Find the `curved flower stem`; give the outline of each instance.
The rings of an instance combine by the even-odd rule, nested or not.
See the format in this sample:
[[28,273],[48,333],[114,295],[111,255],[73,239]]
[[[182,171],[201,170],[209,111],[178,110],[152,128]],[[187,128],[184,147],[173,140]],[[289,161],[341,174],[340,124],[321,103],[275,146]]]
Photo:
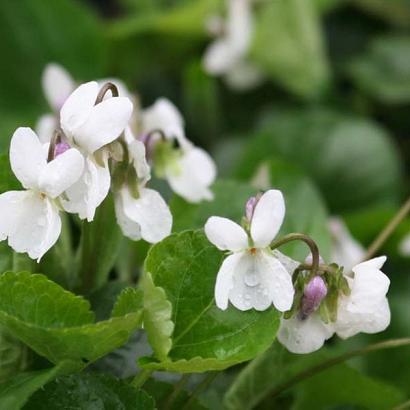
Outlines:
[[374,256],[383,245],[385,242],[391,235],[397,227],[402,221],[410,211],[410,197],[409,197],[392,219],[389,222],[376,238],[371,244],[368,249],[363,261],[367,260]]
[[134,377],[130,383],[131,385],[137,389],[141,388],[148,379],[149,379],[153,372],[154,371],[149,369],[146,369],[142,370]]
[[312,257],[311,274],[312,277],[316,275],[319,269],[320,256],[318,247],[315,241],[310,237],[304,234],[298,233],[291,233],[276,241],[271,244],[271,249],[275,249],[283,245],[292,241],[298,240],[302,241],[306,243],[310,249]]
[[102,102],[104,98],[106,93],[109,91],[111,91],[113,97],[118,97],[119,95],[118,89],[115,84],[111,83],[112,82],[106,82],[101,88],[96,98],[94,106]]
[[49,162],[53,160],[55,155],[55,151],[56,145],[60,143],[64,134],[64,133],[60,128],[56,128],[54,132],[50,142],[48,153],[47,162]]
[[311,367],[297,374],[286,382],[278,386],[271,391],[271,396],[272,398],[276,397],[286,390],[292,387],[298,383],[311,377],[333,366],[346,361],[347,360],[354,357],[363,355],[374,351],[410,345],[410,338],[406,338],[392,339],[385,341],[372,344],[365,347],[348,352],[334,358],[325,361],[317,365]]

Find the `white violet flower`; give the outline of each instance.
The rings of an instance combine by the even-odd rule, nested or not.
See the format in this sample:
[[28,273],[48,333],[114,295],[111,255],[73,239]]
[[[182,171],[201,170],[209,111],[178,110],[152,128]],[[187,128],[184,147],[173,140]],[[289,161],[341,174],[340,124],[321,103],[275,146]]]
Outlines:
[[237,308],[244,311],[253,308],[260,311],[265,310],[272,304],[280,311],[286,311],[291,308],[294,295],[294,289],[291,277],[286,268],[271,250],[269,246],[279,231],[285,215],[285,203],[282,193],[277,190],[268,190],[259,199],[252,197],[246,205],[246,217],[249,224],[249,233],[236,223],[228,219],[216,216],[209,218],[205,226],[205,232],[210,242],[220,249],[232,252],[224,261],[218,273],[215,288],[215,295],[216,305],[221,309],[227,309],[229,300]]
[[62,202],[65,209],[70,212],[79,214],[81,219],[93,220],[96,209],[106,197],[109,191],[111,179],[108,164],[109,151],[100,149],[118,138],[123,132],[127,126],[133,110],[133,105],[127,97],[115,97],[107,98],[96,104],[96,100],[100,90],[98,82],[93,81],[81,85],[68,97],[61,110],[60,115],[61,127],[64,132],[69,144],[79,149],[85,157],[85,165],[83,174],[79,181],[66,191],[66,199]]
[[258,67],[247,60],[247,57],[251,44],[254,28],[252,12],[252,0],[227,0],[228,11],[226,23],[223,26],[222,35],[209,46],[205,53],[203,61],[204,68],[209,74],[216,75],[224,75],[227,82],[231,87],[238,89],[249,89],[259,84],[264,77]]
[[172,223],[172,215],[165,201],[157,191],[144,187],[150,178],[150,168],[146,160],[145,145],[131,136],[131,132],[128,128],[125,133],[126,136],[130,166],[126,171],[125,179],[115,194],[115,208],[117,221],[121,228],[125,236],[133,240],[138,240],[142,238],[148,242],[153,243],[159,242],[171,233]]
[[[161,156],[161,164],[155,163],[156,166],[167,180],[173,191],[189,202],[195,203],[204,200],[213,200],[213,194],[210,188],[216,177],[216,165],[208,153],[204,150],[193,145],[185,136],[183,118],[175,106],[167,99],[161,98],[155,102],[152,106],[144,110],[142,114],[142,129],[143,135],[148,135],[156,131],[160,130],[171,143],[174,138],[180,146],[171,151],[167,151],[165,157]],[[162,144],[158,139],[153,143]],[[148,151],[151,149],[148,145]]]
[[39,260],[56,243],[61,231],[61,220],[59,214],[59,204],[58,197],[81,177],[85,160],[79,151],[61,144],[56,145],[52,158],[48,162],[48,144],[42,145],[37,135],[29,128],[20,127],[15,132],[11,140],[10,153],[10,161],[13,172],[26,190],[22,191],[9,191],[0,195],[0,207],[1,211],[0,224],[0,240],[8,239],[8,243],[16,252],[27,253],[31,258]]
[[[387,258],[382,256],[361,263],[353,267],[353,276],[345,275],[350,289],[350,295],[339,294],[337,305],[337,320],[333,323],[324,323],[318,310],[319,304],[315,305],[315,311],[301,312],[289,319],[282,318],[278,336],[278,340],[290,351],[294,353],[308,353],[318,350],[323,346],[324,342],[335,334],[344,339],[355,335],[361,332],[373,334],[385,330],[390,322],[390,310],[386,295],[388,291],[390,280],[381,270]],[[317,287],[314,291],[320,300],[319,305],[327,293]]]

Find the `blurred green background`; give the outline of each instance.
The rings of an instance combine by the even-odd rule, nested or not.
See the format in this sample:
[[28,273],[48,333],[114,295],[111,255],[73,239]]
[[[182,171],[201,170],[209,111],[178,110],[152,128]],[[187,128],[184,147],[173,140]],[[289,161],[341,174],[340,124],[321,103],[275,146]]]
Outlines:
[[[202,68],[203,53],[212,40],[205,28],[207,18],[224,12],[223,0],[109,0],[105,1],[45,0],[0,0],[0,152],[6,153],[11,135],[18,126],[34,126],[38,117],[49,111],[40,85],[43,67],[50,62],[62,64],[78,82],[107,77],[118,77],[124,80],[132,92],[138,93],[142,106],[146,106],[162,95],[171,99],[184,115],[188,137],[211,152],[218,164],[219,176],[246,182],[252,177],[262,162],[269,161],[273,178],[293,172],[300,172],[318,193],[323,207],[332,215],[342,215],[356,238],[366,246],[396,211],[409,192],[410,150],[410,0],[259,0],[255,8],[255,32],[249,56],[265,73],[266,81],[255,89],[239,92],[230,89],[223,80],[208,75]],[[355,337],[342,345],[346,349],[393,337],[410,336],[410,259],[398,255],[398,243],[405,234],[410,233],[410,220],[406,220],[383,249],[390,257],[387,271],[392,281],[390,296],[392,315],[392,326],[381,335]],[[410,348],[376,352],[352,363],[367,375],[391,387],[403,399],[410,395]],[[316,387],[305,385],[299,408],[308,408],[316,389],[327,384],[324,379],[316,381]],[[334,384],[343,383],[352,375],[341,373],[334,376]],[[386,391],[372,384],[373,398]],[[354,405],[368,408],[368,402],[358,401]],[[287,189],[293,182],[279,178]],[[311,210],[307,205],[307,220]]]

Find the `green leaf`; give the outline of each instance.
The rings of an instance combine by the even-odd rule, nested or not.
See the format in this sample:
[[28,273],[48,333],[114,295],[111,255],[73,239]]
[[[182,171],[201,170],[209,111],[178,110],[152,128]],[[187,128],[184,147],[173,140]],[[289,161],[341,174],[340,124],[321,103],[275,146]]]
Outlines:
[[25,272],[17,273],[7,272],[0,277],[0,323],[6,327],[13,335],[28,345],[39,354],[45,357],[54,363],[69,359],[75,361],[79,364],[95,360],[125,343],[131,334],[140,326],[142,311],[133,312],[120,317],[114,317],[109,320],[93,323],[94,314],[89,310],[89,303],[81,297],[69,293],[42,275]]
[[385,36],[376,39],[371,43],[367,52],[361,55],[347,65],[348,71],[358,87],[362,89],[368,94],[385,103],[406,103],[410,101],[410,36]]
[[141,290],[136,288],[125,288],[119,295],[115,304],[113,308],[111,316],[116,317],[124,316],[128,314],[140,311],[143,307],[142,298],[143,300],[143,295]]
[[45,388],[36,392],[24,408],[26,410],[30,410],[53,409],[57,410],[76,409],[83,409],[104,410],[108,409],[129,410],[152,410],[155,408],[153,399],[145,391],[136,389],[126,383],[108,375],[88,373],[81,373],[59,378],[55,381],[46,385]]
[[235,181],[223,180],[219,180],[211,187],[215,197],[213,201],[204,201],[199,204],[193,204],[186,201],[178,196],[174,196],[170,203],[170,207],[173,218],[173,230],[176,232],[188,229],[198,229],[203,227],[207,219],[212,215],[216,215],[228,218],[239,222],[244,214],[244,208],[247,200],[258,191],[249,185]]
[[53,379],[59,375],[70,371],[72,367],[72,363],[67,362],[63,362],[60,364],[52,368],[28,373],[22,373],[7,382],[0,384],[0,408],[10,410],[20,410],[32,394]]
[[399,196],[402,163],[395,146],[387,132],[371,121],[325,109],[316,108],[300,110],[274,110],[264,117],[256,134],[249,138],[249,143],[244,147],[243,156],[238,162],[237,175],[242,178],[250,178],[264,160],[275,157],[297,165],[312,177],[325,198],[332,212],[337,213],[364,206],[396,203]]
[[[231,306],[225,311],[218,309],[214,301],[214,289],[216,276],[222,262],[224,255],[208,241],[202,231],[187,231],[179,234],[174,234],[152,247],[146,260],[144,280],[142,284],[145,299],[146,291],[151,292],[154,285],[157,292],[161,292],[161,309],[167,300],[171,305],[172,312],[171,321],[175,326],[171,338],[172,346],[166,358],[164,356],[167,350],[163,347],[152,346],[160,363],[151,358],[139,362],[144,367],[154,369],[163,369],[182,372],[199,372],[211,370],[220,370],[241,362],[251,359],[261,352],[267,349],[274,339],[279,325],[279,313],[272,308],[262,312],[253,311],[242,312]],[[144,326],[151,340],[159,333],[163,332],[163,322],[152,321],[149,327]],[[156,314],[155,305],[150,308],[145,307],[147,313],[152,316]],[[167,320],[165,325],[169,326],[170,321]]]
[[[304,408],[327,409],[332,405],[339,404],[349,404],[358,405],[371,409],[390,408],[401,401],[403,397],[399,390],[387,384],[372,379],[362,374],[345,364],[339,364],[321,372],[311,378],[295,385],[293,389],[298,404],[296,408],[300,409]],[[252,408],[266,400],[272,406],[273,400],[270,396],[277,387],[284,386],[298,374],[337,355],[336,351],[324,349],[308,355],[297,355],[289,353],[279,343],[275,343],[271,348],[253,361],[243,369],[230,387],[225,396],[224,403],[227,409],[243,410]],[[311,401],[316,399],[313,406]]]
[[314,97],[323,93],[328,86],[329,78],[329,72],[318,15],[314,2],[302,0],[278,0],[262,3],[257,12],[254,37],[251,52],[251,58],[269,75],[294,93],[303,97]]

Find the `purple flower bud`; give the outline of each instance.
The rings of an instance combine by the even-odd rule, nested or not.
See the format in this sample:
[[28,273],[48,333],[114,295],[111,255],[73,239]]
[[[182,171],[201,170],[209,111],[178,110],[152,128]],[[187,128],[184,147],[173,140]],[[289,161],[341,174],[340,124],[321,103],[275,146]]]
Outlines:
[[55,158],[62,154],[71,148],[69,144],[63,141],[56,144],[54,150],[54,158]]
[[316,276],[305,286],[301,306],[300,317],[302,320],[305,319],[319,307],[322,300],[326,297],[327,293],[327,287],[324,280],[321,276]]
[[251,222],[256,205],[258,201],[258,199],[257,198],[253,196],[254,197],[250,197],[246,203],[245,207],[245,211],[246,219],[250,222]]

